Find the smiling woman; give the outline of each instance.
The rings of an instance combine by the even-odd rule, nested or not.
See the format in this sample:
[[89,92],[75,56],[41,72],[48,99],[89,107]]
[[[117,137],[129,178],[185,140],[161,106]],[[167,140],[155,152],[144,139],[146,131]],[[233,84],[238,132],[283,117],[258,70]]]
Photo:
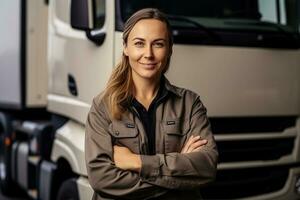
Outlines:
[[132,70],[132,78],[134,85],[138,85],[140,86],[135,88],[140,90],[136,92],[135,98],[144,105],[148,109],[150,104],[155,96],[155,95],[158,90],[158,82],[160,81],[162,72],[167,65],[166,64],[168,57],[168,52],[170,51],[168,47],[168,36],[167,31],[166,24],[158,20],[154,19],[145,19],[138,21],[129,34],[127,43],[124,48],[124,54],[128,57],[130,66]]
[[171,85],[164,75],[169,68],[173,42],[170,26],[164,14],[157,9],[147,8],[134,13],[126,22],[123,35],[123,52],[122,59],[113,72],[109,80],[105,91],[94,98],[92,106],[88,116],[86,127],[86,161],[89,179],[91,185],[95,191],[93,199],[175,199],[202,199],[198,188],[215,179],[218,154],[215,142],[206,113],[206,109],[197,94],[188,90]]
[[147,20],[142,20],[137,23],[132,30],[129,35],[128,41],[125,47],[124,51],[125,55],[129,57],[129,61],[132,68],[137,74],[140,67],[142,71],[143,68],[151,70],[155,70],[156,73],[152,74],[149,78],[156,75],[159,71],[164,63],[165,65],[167,51],[167,47],[166,43],[167,37],[165,24],[157,20],[149,19]]

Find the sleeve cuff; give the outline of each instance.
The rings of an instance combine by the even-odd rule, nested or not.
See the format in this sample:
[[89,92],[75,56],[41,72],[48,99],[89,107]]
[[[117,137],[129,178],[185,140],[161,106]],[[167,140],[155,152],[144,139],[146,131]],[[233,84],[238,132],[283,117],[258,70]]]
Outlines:
[[155,180],[160,174],[160,157],[157,155],[140,155],[141,157],[142,165],[140,173],[140,177],[145,180]]

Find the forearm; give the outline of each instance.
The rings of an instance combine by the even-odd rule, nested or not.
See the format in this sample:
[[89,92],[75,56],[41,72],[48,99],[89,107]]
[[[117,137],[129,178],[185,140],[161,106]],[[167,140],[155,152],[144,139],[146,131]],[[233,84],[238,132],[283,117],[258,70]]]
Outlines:
[[90,183],[95,192],[99,194],[104,197],[114,198],[131,199],[146,199],[150,197],[159,196],[168,191],[161,187],[156,186],[150,183],[144,182],[141,180],[138,174],[133,172],[129,171],[122,170],[114,166],[108,167],[102,166],[96,170],[97,169],[89,169],[88,171],[89,177],[100,177],[102,178],[90,180]]
[[114,148],[113,146],[114,151],[113,155],[114,159],[113,159],[116,166],[121,169],[131,171],[138,173],[140,172],[141,166],[141,160],[140,155],[132,153],[127,147],[125,147],[114,145]]
[[197,152],[186,154],[174,153],[164,154],[159,154],[152,156],[141,156],[142,160],[142,166],[140,175],[143,180],[149,183],[170,189],[187,189],[191,188],[198,187],[214,180],[216,173],[217,152],[211,150],[207,153],[204,149],[202,152]]
[[111,137],[108,132],[109,131],[102,127],[108,127],[108,124],[100,124],[104,121],[94,121],[90,119],[94,112],[91,112],[87,121],[86,131],[85,146],[85,152],[86,166],[88,174],[88,177],[90,184],[96,193],[97,193],[101,196],[110,198],[115,199],[146,199],[150,197],[158,196],[167,192],[167,190],[149,183],[143,182],[140,178],[138,173],[123,170],[117,167],[113,161],[113,150]]
[[[114,160],[117,166],[118,167],[124,170],[140,172],[140,177],[146,182],[170,189],[189,189],[200,186],[215,179],[217,154],[216,149],[204,146],[208,141],[204,142],[196,139],[200,137],[191,137],[192,139],[188,141],[184,148],[185,150],[180,153],[174,153],[151,155],[141,155],[133,154],[127,147],[122,147],[114,146]],[[211,142],[210,144],[215,144]]]

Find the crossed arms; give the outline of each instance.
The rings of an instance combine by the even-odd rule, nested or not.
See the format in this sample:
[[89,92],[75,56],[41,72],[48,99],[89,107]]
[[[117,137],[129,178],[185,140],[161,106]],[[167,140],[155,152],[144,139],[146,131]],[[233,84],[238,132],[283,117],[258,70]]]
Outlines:
[[143,155],[133,154],[127,147],[112,146],[112,139],[108,131],[109,122],[103,107],[96,106],[94,101],[88,117],[86,128],[86,139],[85,148],[87,168],[90,184],[97,193],[104,197],[111,197],[109,198],[120,197],[126,199],[146,199],[152,197],[159,196],[167,192],[171,189],[176,189],[180,190],[196,188],[211,181],[215,178],[218,154],[215,142],[213,138],[208,120],[206,116],[206,110],[198,98],[193,105],[193,112],[191,115],[191,130],[187,133],[189,138],[180,152],[151,155]]

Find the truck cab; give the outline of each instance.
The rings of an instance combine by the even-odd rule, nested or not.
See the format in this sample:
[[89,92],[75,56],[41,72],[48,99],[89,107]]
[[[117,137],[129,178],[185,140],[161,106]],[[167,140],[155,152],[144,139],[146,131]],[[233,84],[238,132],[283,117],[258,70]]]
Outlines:
[[[219,149],[220,155],[217,178],[214,184],[201,188],[204,198],[222,199],[247,198],[276,199],[296,198],[298,194],[294,190],[298,177],[299,169],[296,164],[299,160],[299,90],[300,59],[299,42],[299,3],[295,1],[222,1],[192,1],[188,3],[181,1],[123,1],[119,0],[113,1],[95,0],[97,1],[83,1],[74,14],[64,13],[65,17],[54,16],[59,11],[51,10],[50,37],[54,45],[50,50],[50,71],[61,71],[60,78],[55,74],[49,76],[52,83],[48,97],[50,110],[68,115],[80,124],[84,124],[86,115],[93,96],[103,90],[110,73],[122,54],[122,32],[125,20],[137,10],[146,7],[157,7],[168,15],[173,29],[174,47],[170,68],[167,76],[171,82],[197,92],[208,109],[208,113]],[[77,86],[77,97],[68,90],[68,76],[72,76]],[[84,114],[76,117],[73,113],[80,103]],[[70,28],[63,34],[63,22],[67,27],[70,22],[74,29]],[[54,0],[52,4],[68,4]],[[57,48],[66,53],[63,58]],[[65,85],[65,92],[57,85]],[[69,99],[73,104],[59,98]],[[56,6],[62,9],[63,5]],[[57,96],[57,101],[52,94]]]
[[[114,67],[118,62],[122,52],[122,33],[125,21],[137,10],[147,7],[156,7],[167,14],[173,30],[174,44],[170,68],[166,75],[171,83],[190,89],[199,94],[208,111],[208,114],[219,150],[220,157],[216,181],[199,189],[205,199],[300,199],[300,157],[299,153],[300,129],[300,55],[299,24],[300,3],[296,0],[248,0],[240,1],[230,0],[222,1],[212,0],[192,1],[130,0],[52,0],[42,5],[47,7],[48,18],[46,22],[46,34],[36,29],[25,28],[34,20],[27,16],[27,26],[23,21],[19,21],[27,35],[39,33],[47,37],[46,53],[47,57],[30,56],[34,51],[27,49],[20,61],[23,67],[18,73],[11,71],[17,81],[29,81],[17,90],[29,98],[38,96],[27,91],[29,87],[46,84],[48,89],[42,89],[45,100],[40,107],[43,111],[30,108],[22,98],[19,104],[24,106],[8,107],[15,97],[8,100],[2,96],[11,90],[3,86],[12,83],[3,75],[13,63],[8,62],[0,64],[6,66],[0,74],[0,106],[1,142],[2,146],[0,168],[0,182],[4,189],[13,183],[19,186],[34,199],[91,199],[93,191],[88,182],[84,158],[85,121],[93,98],[103,90]],[[47,78],[39,80],[30,85],[31,76],[36,70],[29,71],[34,65],[34,58],[46,63],[40,72],[45,73]],[[31,40],[37,45],[42,43],[26,37],[20,39],[29,46]],[[34,5],[27,1],[26,10]],[[41,48],[35,52],[41,53]]]

